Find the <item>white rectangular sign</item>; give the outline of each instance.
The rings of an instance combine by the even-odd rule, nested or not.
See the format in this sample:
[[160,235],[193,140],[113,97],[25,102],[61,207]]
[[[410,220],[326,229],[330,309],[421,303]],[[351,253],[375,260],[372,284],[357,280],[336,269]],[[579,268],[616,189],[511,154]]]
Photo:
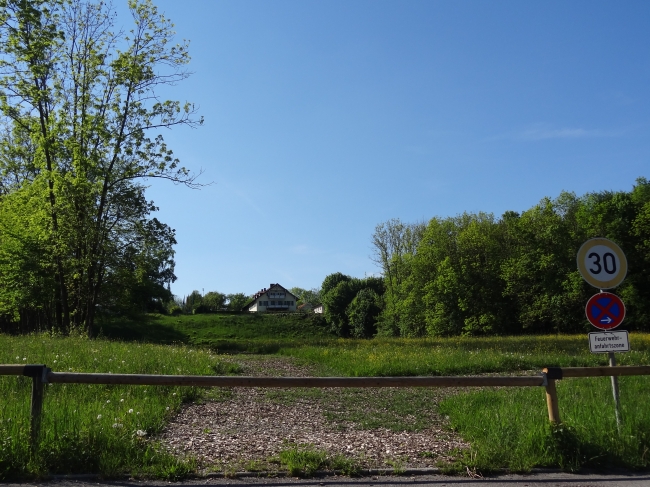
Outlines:
[[627,352],[630,350],[628,333],[627,331],[611,331],[607,332],[595,332],[589,333],[590,352],[595,353],[622,352]]

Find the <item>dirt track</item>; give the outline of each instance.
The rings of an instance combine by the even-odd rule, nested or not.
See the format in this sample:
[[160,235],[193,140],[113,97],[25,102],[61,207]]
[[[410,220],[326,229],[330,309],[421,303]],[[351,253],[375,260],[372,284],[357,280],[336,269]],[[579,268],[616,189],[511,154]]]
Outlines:
[[[273,470],[279,467],[268,460],[292,444],[311,444],[313,448],[349,458],[362,468],[387,468],[431,467],[442,461],[448,461],[458,450],[466,447],[465,443],[445,426],[445,419],[437,416],[433,403],[428,413],[427,427],[419,431],[396,431],[386,428],[363,428],[356,421],[331,419],[344,416],[343,394],[350,392],[339,389],[320,390],[315,396],[299,391],[277,390],[273,391],[251,388],[232,389],[230,396],[201,404],[189,404],[170,423],[162,435],[163,445],[175,454],[195,456],[207,471]],[[245,375],[288,376],[308,376],[313,374],[309,368],[298,366],[288,358],[272,358],[243,357],[230,359],[238,362]],[[390,416],[391,411],[384,408],[377,412],[378,405],[388,395],[397,393],[394,388],[357,391],[355,401],[370,413]],[[434,402],[451,391],[438,390],[432,393]],[[407,424],[411,418],[400,417],[395,419]]]

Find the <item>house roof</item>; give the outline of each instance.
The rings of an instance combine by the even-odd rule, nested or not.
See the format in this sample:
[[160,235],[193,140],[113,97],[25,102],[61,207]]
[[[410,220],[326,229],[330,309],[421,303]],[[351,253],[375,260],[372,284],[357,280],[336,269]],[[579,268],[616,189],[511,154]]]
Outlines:
[[264,288],[259,291],[253,295],[252,299],[242,308],[242,311],[246,311],[254,302],[262,296],[267,293],[274,288],[278,288],[281,290],[285,291],[286,294],[293,296],[296,302],[298,298],[295,295],[285,288],[278,283],[271,283],[268,288]]

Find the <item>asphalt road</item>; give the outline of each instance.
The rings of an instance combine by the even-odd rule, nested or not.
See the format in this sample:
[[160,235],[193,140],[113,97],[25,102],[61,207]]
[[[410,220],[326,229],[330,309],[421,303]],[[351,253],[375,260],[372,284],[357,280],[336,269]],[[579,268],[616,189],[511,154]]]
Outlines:
[[562,473],[536,473],[528,475],[504,475],[483,478],[453,477],[438,475],[408,476],[386,476],[357,478],[341,477],[333,477],[305,479],[287,478],[259,478],[251,477],[236,479],[219,478],[197,479],[181,482],[125,480],[119,481],[104,481],[60,480],[34,483],[2,484],[7,487],[29,487],[33,486],[54,487],[191,487],[208,486],[259,487],[396,487],[414,486],[419,487],[431,486],[438,487],[475,487],[479,486],[500,487],[650,487],[650,473],[585,474],[581,475]]

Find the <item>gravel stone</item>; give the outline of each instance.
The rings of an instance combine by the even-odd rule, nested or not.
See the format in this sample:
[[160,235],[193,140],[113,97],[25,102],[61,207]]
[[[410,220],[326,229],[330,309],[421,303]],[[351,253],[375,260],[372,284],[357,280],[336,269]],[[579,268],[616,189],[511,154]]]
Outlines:
[[[445,419],[431,411],[431,426],[416,432],[406,431],[396,432],[385,428],[363,429],[353,422],[337,423],[326,419],[325,412],[341,407],[338,398],[342,389],[327,388],[322,399],[296,397],[290,404],[279,404],[267,397],[267,390],[260,388],[234,388],[228,400],[185,405],[177,416],[167,425],[160,438],[164,447],[175,454],[194,457],[205,470],[258,470],[277,469],[278,465],[269,462],[282,450],[292,445],[312,445],[315,449],[327,451],[331,455],[342,455],[353,460],[362,468],[412,468],[431,467],[453,458],[459,449],[467,448],[467,444],[445,426]],[[228,358],[241,366],[243,376],[311,376],[315,371],[288,358],[238,357]],[[394,388],[364,390],[362,397],[371,408],[374,396],[394,393]],[[447,389],[437,389],[440,398],[454,392]],[[273,389],[280,392],[288,389]]]

